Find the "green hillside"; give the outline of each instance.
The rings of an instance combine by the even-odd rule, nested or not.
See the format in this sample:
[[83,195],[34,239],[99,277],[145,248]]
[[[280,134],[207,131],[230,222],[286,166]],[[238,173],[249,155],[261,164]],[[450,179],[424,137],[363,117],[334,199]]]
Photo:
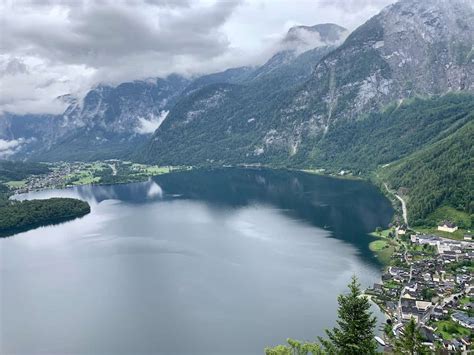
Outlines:
[[443,96],[423,99],[417,98],[406,100],[400,104],[392,104],[383,111],[370,114],[357,120],[339,122],[329,130],[322,140],[317,143],[308,157],[302,157],[304,161],[308,161],[315,166],[338,171],[343,170],[351,170],[356,173],[372,171],[380,165],[387,164],[409,155],[426,146],[447,137],[461,127],[474,118],[474,96],[467,94],[450,94]]
[[472,119],[450,136],[423,149],[398,162],[379,169],[379,173],[382,179],[390,184],[392,188],[398,189],[402,187],[407,188],[407,194],[409,198],[407,205],[410,222],[416,225],[424,224],[433,225],[445,218],[454,219],[462,228],[469,228],[473,225],[474,211],[474,148],[473,144],[474,132],[474,122]]
[[469,94],[448,94],[426,98],[413,98],[398,104],[394,103],[381,112],[376,112],[352,121],[340,121],[329,130],[325,136],[314,145],[307,155],[301,155],[294,160],[294,165],[316,168],[324,168],[328,172],[350,171],[354,175],[370,176],[375,170],[380,182],[386,182],[394,189],[404,188],[408,200],[407,205],[410,224],[434,225],[443,219],[452,219],[465,228],[471,226],[472,214],[474,210],[473,194],[474,188],[474,152],[473,148],[474,126],[474,97]]

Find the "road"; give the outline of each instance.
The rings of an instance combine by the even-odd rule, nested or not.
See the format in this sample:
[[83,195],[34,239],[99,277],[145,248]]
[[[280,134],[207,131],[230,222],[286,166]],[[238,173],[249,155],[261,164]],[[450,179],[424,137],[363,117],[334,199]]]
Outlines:
[[117,175],[117,170],[115,164],[108,164],[109,166],[112,170],[112,175],[115,176]]
[[407,213],[406,202],[395,192],[389,189],[387,184],[385,182],[384,185],[387,191],[392,194],[401,202],[402,208],[402,214],[404,222],[407,226],[408,228],[408,220]]

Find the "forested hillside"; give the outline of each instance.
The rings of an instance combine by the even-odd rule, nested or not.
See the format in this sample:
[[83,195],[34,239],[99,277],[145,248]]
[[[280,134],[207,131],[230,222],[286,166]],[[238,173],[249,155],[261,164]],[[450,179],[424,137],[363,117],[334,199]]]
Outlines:
[[379,169],[379,173],[382,179],[388,182],[392,188],[398,189],[403,187],[407,189],[409,218],[413,224],[423,224],[432,225],[441,221],[430,218],[430,214],[437,210],[441,206],[449,206],[468,215],[467,217],[456,221],[462,228],[469,228],[473,225],[474,209],[474,122],[473,118],[474,110],[470,114],[471,120],[457,131],[448,137],[427,147],[396,163]]
[[474,96],[467,94],[450,94],[440,97],[406,99],[403,103],[393,103],[381,112],[375,112],[355,120],[337,123],[316,145],[307,156],[303,155],[297,163],[303,165],[309,163],[315,167],[324,168],[334,171],[349,170],[356,174],[369,172],[381,165],[393,162],[450,135],[468,122],[474,120]]
[[73,219],[84,215],[90,212],[90,207],[87,202],[75,199],[67,198],[54,198],[43,200],[19,201],[8,199],[12,192],[5,183],[12,180],[21,180],[33,175],[38,175],[48,173],[50,169],[45,164],[16,162],[0,160],[0,237],[4,237],[41,226],[57,223]]

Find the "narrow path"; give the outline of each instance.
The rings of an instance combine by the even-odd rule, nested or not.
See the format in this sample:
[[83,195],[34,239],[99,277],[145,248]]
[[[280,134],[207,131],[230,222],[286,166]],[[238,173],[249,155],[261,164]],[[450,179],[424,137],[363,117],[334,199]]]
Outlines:
[[117,172],[117,170],[115,164],[108,164],[109,166],[112,170],[112,175],[115,176],[116,176]]
[[407,212],[406,203],[396,192],[392,191],[389,189],[387,184],[385,182],[384,185],[387,191],[392,194],[401,202],[402,208],[402,214],[404,222],[407,226],[408,228],[408,221]]

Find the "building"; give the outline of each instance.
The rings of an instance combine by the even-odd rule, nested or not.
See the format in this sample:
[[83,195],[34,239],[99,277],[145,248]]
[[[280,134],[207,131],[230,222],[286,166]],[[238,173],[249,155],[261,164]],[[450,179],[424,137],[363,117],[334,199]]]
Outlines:
[[399,235],[405,235],[408,229],[408,227],[404,224],[396,228],[396,234]]
[[467,241],[472,241],[472,235],[468,234],[465,234],[463,237],[464,240]]
[[439,231],[443,231],[451,233],[455,232],[458,228],[458,227],[455,223],[448,221],[443,221],[438,225],[438,229]]
[[456,312],[451,316],[453,320],[462,326],[470,329],[474,329],[474,317],[470,317],[465,313],[460,312]]

